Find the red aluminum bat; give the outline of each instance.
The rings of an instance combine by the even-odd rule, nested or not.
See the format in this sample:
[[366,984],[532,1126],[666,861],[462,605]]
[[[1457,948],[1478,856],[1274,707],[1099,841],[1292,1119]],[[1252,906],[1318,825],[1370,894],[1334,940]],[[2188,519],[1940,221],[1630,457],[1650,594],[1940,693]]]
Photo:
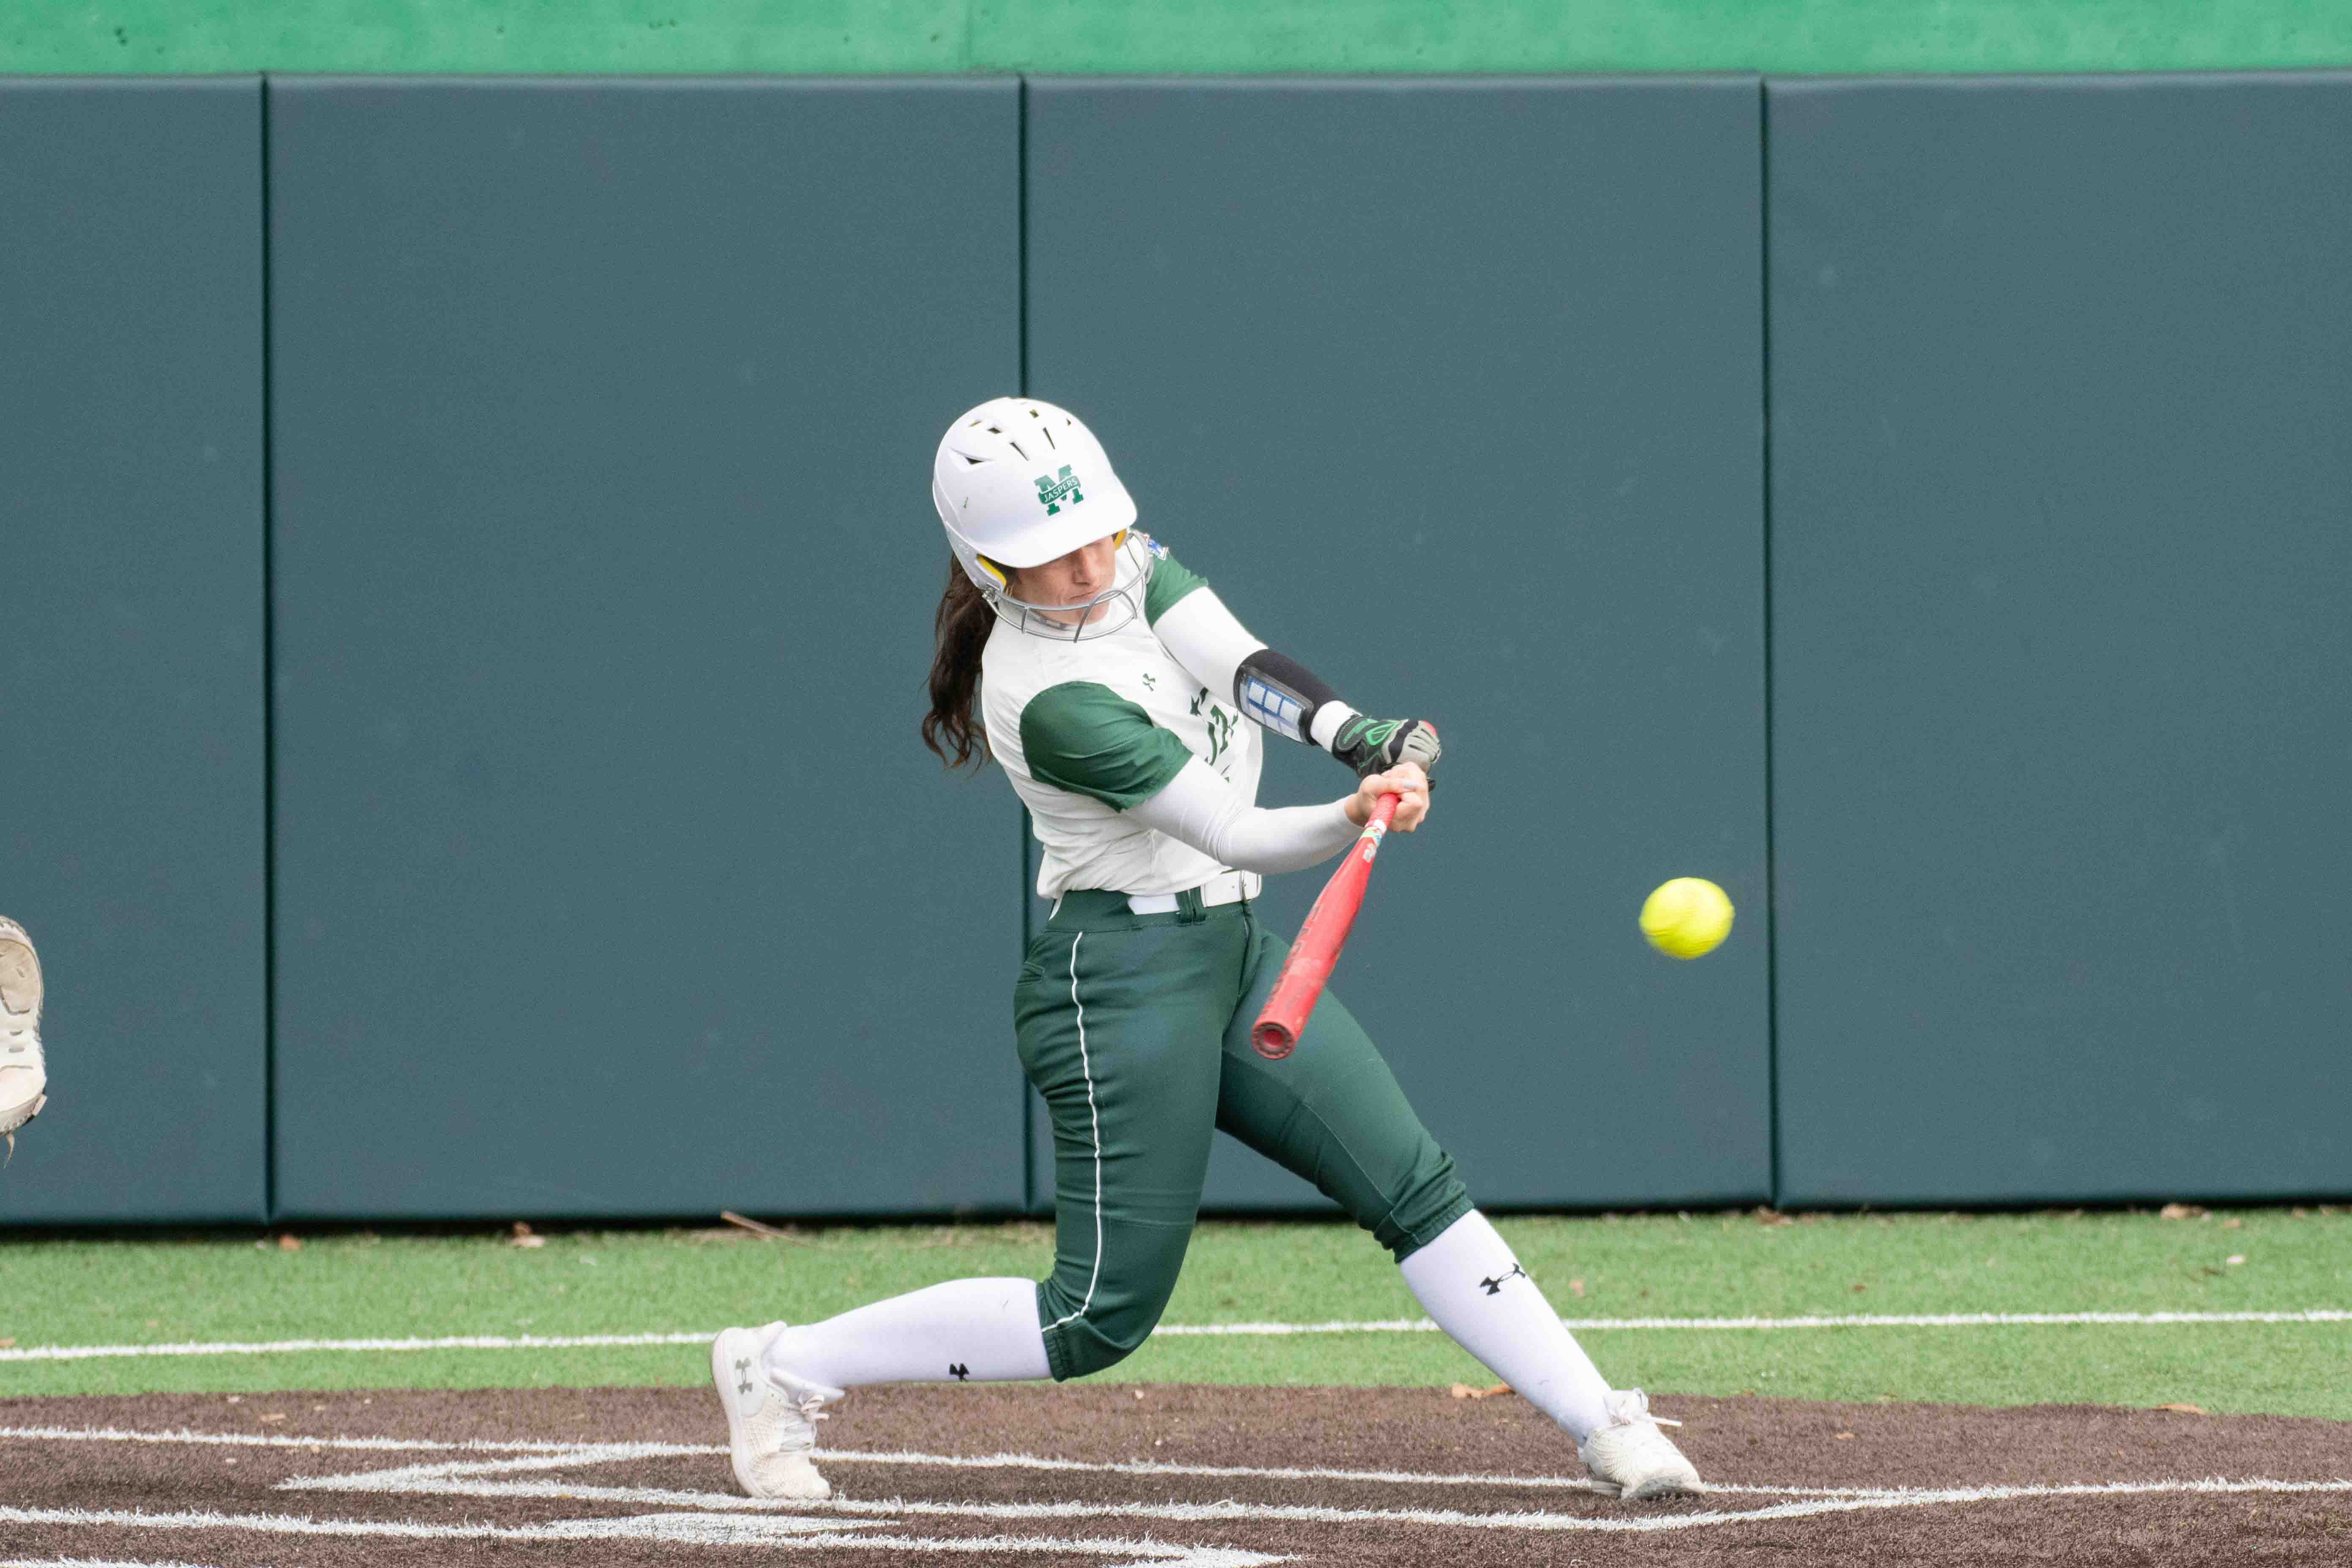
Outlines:
[[1291,1054],[1315,1005],[1320,997],[1362,902],[1373,862],[1401,797],[1392,794],[1380,797],[1364,829],[1310,910],[1251,1035],[1255,1048],[1265,1058],[1279,1060]]

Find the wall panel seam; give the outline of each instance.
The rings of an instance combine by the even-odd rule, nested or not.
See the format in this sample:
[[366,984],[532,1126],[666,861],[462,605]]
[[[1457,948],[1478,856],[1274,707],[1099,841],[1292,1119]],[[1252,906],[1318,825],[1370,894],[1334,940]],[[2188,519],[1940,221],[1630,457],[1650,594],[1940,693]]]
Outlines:
[[275,882],[277,821],[275,792],[274,495],[271,431],[272,412],[270,79],[266,72],[257,79],[261,316],[260,361],[261,557],[262,626],[261,639],[263,805],[262,875],[263,900],[263,1217],[266,1223],[277,1218],[277,1122],[275,1115],[276,1062],[277,942]]
[[1759,363],[1759,510],[1761,552],[1761,620],[1765,884],[1765,962],[1767,990],[1768,1189],[1772,1205],[1781,1201],[1779,1027],[1777,995],[1777,849],[1774,833],[1773,726],[1772,514],[1771,495],[1771,255],[1770,250],[1769,83],[1759,79],[1757,101]]

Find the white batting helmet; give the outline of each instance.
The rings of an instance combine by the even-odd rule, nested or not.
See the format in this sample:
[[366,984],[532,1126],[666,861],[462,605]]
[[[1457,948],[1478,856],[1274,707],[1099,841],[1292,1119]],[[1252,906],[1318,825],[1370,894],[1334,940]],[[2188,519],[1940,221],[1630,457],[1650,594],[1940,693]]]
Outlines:
[[[1069,638],[1103,635],[1136,614],[1150,561],[1140,550],[1123,550],[1116,585],[1085,605],[1032,605],[1008,595],[1006,572],[1044,564],[1093,541],[1117,534],[1122,546],[1139,511],[1099,443],[1083,423],[1058,406],[1026,398],[999,397],[968,411],[950,426],[936,454],[932,490],[935,505],[958,562],[1000,616],[1040,635]],[[1128,615],[1094,615],[1091,606],[1122,596],[1128,600]],[[1046,610],[1064,611],[1063,616],[1042,616]]]

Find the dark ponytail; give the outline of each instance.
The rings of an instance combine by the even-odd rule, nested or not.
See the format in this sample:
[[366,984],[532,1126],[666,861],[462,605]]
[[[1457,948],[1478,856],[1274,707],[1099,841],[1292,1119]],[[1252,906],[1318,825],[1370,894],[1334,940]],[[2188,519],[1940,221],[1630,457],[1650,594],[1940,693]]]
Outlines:
[[947,583],[935,615],[935,654],[929,678],[930,710],[919,726],[924,743],[950,769],[988,757],[984,726],[974,720],[972,707],[980,678],[982,651],[996,620],[993,611],[951,555]]

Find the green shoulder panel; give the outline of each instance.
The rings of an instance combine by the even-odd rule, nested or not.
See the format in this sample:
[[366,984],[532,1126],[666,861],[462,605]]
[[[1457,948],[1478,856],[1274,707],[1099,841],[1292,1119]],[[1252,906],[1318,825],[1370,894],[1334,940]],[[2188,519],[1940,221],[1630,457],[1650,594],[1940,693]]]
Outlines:
[[1193,754],[1173,732],[1156,725],[1140,707],[1097,682],[1071,681],[1050,687],[1032,698],[1023,710],[1020,721],[1021,742],[1028,770],[1040,782],[1097,800],[1117,810],[1127,810],[1163,790]]
[[1155,625],[1164,612],[1195,589],[1205,585],[1204,579],[1183,566],[1161,546],[1153,542],[1149,547],[1153,564],[1150,577],[1147,584],[1144,609],[1148,625]]

